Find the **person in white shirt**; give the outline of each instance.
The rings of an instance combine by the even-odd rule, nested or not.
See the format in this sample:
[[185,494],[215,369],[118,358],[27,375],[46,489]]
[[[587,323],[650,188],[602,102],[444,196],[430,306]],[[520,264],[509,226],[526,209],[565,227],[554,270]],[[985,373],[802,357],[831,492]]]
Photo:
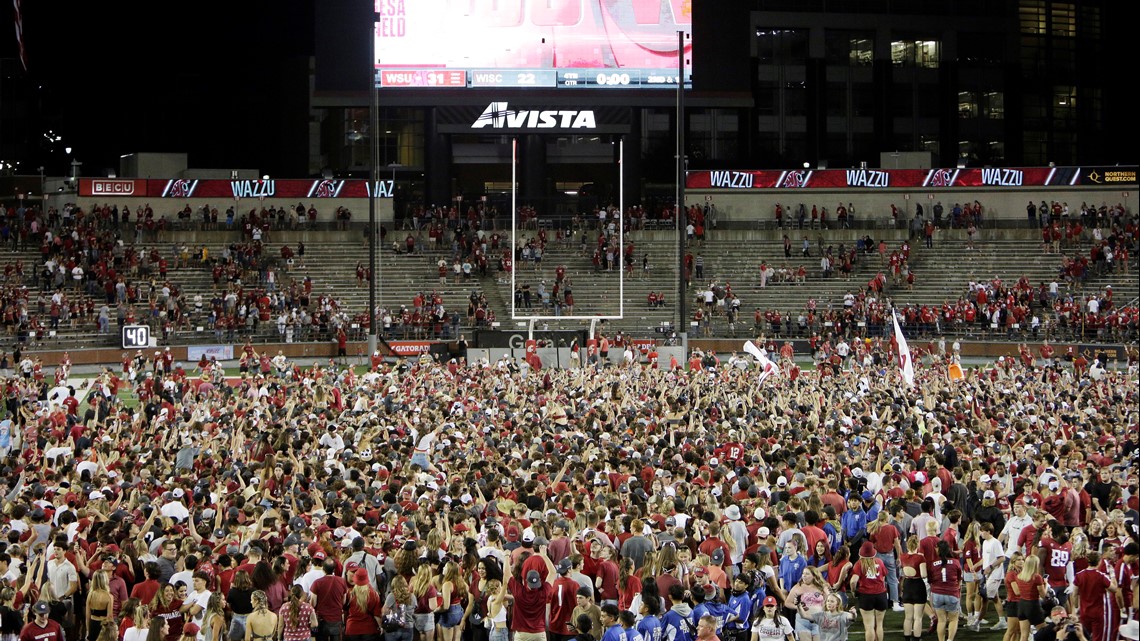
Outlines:
[[1019,500],[1014,503],[1013,510],[1013,515],[1006,523],[998,538],[1005,544],[1005,554],[1007,558],[1012,558],[1013,554],[1018,551],[1018,540],[1023,529],[1032,523],[1032,519],[1028,516],[1026,506],[1022,501]]
[[[1004,580],[1004,562],[1007,558],[1001,542],[994,536],[992,523],[983,523],[980,528],[982,543],[981,556],[982,574],[984,586],[983,604],[978,615],[979,620],[985,617],[986,603],[993,602],[998,620],[995,630],[1004,629],[1006,623],[1003,610],[1003,604],[998,592]],[[992,499],[996,496],[992,490],[986,490],[984,498]],[[977,632],[979,624],[975,622],[973,629]]]
[[294,580],[294,584],[302,587],[307,595],[309,592],[314,581],[325,575],[322,565],[327,555],[322,551],[318,551],[313,554],[308,570],[304,574],[299,576]]
[[[192,587],[180,609],[187,621],[191,621],[199,626],[200,630],[204,628],[204,614],[208,606],[211,594],[207,587],[208,576],[202,572],[195,572],[192,581]],[[198,641],[204,641],[204,637],[199,632]]]
[[175,488],[171,493],[170,500],[163,504],[160,508],[160,514],[169,518],[177,518],[180,522],[184,522],[189,519],[189,511],[181,501],[185,491],[181,488]]

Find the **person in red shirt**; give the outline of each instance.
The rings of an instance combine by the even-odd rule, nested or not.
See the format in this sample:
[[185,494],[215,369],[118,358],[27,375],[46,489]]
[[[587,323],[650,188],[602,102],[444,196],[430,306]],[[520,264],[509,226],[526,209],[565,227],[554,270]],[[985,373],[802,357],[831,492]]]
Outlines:
[[1054,589],[1059,605],[1066,606],[1068,593],[1072,591],[1066,589],[1073,581],[1072,543],[1068,540],[1066,531],[1063,525],[1056,521],[1050,521],[1048,532],[1042,536],[1037,554],[1040,560],[1043,571],[1047,578],[1048,586]]
[[874,545],[868,540],[863,542],[859,552],[859,560],[853,565],[850,586],[859,596],[858,606],[864,623],[866,641],[884,641],[883,621],[888,604],[888,597],[886,581],[886,568],[882,561],[876,557]]
[[911,638],[920,638],[924,632],[922,622],[923,615],[927,602],[927,591],[925,581],[928,577],[928,571],[927,558],[920,552],[917,537],[910,537],[907,542],[907,552],[899,555],[899,572],[902,578],[901,600],[904,611],[904,637]]
[[1022,567],[1011,586],[1012,592],[1018,599],[1016,613],[1016,618],[1023,638],[1030,638],[1030,625],[1035,628],[1044,622],[1044,614],[1040,605],[1040,600],[1046,597],[1047,592],[1044,579],[1040,573],[1040,560],[1033,555],[1024,559]]
[[1091,641],[1112,641],[1116,638],[1115,633],[1119,628],[1121,620],[1121,612],[1118,602],[1120,587],[1116,582],[1115,573],[1105,573],[1099,552],[1090,550],[1086,555],[1089,567],[1077,573],[1073,581],[1075,588],[1073,610],[1079,611],[1081,625],[1090,633],[1088,637]]
[[548,581],[543,581],[539,572],[535,570],[528,571],[523,579],[512,575],[506,586],[513,598],[510,627],[516,641],[544,641],[546,636],[546,621],[547,611],[553,592],[552,582],[557,573],[545,553],[539,553],[548,565]]
[[898,571],[897,560],[903,558],[903,552],[898,529],[889,520],[890,514],[884,510],[879,513],[877,520],[867,526],[868,538],[874,545],[876,556],[883,563],[886,570],[886,582],[892,607],[896,611],[902,611],[903,607],[899,600]]
[[608,546],[599,547],[598,561],[595,570],[595,591],[600,606],[610,602],[616,606],[618,602],[618,582],[619,568],[615,561],[617,553],[615,548]]
[[377,638],[381,632],[377,622],[382,615],[382,599],[372,586],[367,568],[359,567],[351,575],[353,585],[346,598],[347,614],[344,629],[345,637]]
[[948,543],[942,540],[938,547],[938,559],[930,564],[928,574],[930,583],[931,603],[937,618],[937,641],[945,641],[949,636],[952,640],[956,635],[960,610],[959,597],[961,593],[962,567]]
[[325,575],[315,580],[310,588],[314,606],[318,619],[318,623],[315,634],[316,641],[341,641],[343,634],[343,609],[345,602],[345,597],[349,590],[347,582],[337,574],[337,566],[335,561],[331,559],[325,559],[321,568]]
[[552,585],[550,601],[550,614],[549,621],[550,641],[566,641],[575,635],[576,631],[569,627],[574,609],[577,604],[577,595],[580,585],[576,580],[568,576],[572,568],[572,561],[568,558],[562,558],[556,567],[557,576]]

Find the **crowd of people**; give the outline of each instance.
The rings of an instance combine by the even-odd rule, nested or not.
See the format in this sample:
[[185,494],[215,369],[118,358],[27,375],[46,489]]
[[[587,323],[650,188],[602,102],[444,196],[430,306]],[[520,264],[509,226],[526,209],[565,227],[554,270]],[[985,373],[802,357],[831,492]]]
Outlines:
[[[960,627],[1004,629],[1007,641],[1070,639],[1113,641],[1137,608],[1138,394],[1136,363],[1078,367],[1053,359],[1007,359],[948,378],[951,353],[918,359],[914,388],[900,378],[896,343],[882,340],[869,360],[853,350],[834,367],[799,368],[788,344],[759,340],[778,370],[760,381],[753,358],[694,353],[688,363],[633,358],[613,367],[594,357],[565,371],[500,360],[373,359],[362,371],[330,362],[306,364],[241,348],[246,368],[235,378],[205,356],[189,370],[168,356],[139,353],[87,382],[7,371],[0,437],[3,537],[0,543],[0,630],[26,641],[410,640],[623,641],[831,641],[860,626],[866,639],[954,639]],[[902,614],[902,631],[884,617],[889,610]]]

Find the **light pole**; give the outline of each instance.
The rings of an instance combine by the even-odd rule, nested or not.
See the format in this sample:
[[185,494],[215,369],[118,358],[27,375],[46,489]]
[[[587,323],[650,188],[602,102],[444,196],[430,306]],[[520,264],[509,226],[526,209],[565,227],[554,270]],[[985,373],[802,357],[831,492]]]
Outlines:
[[373,21],[369,26],[369,38],[371,55],[368,67],[368,89],[370,94],[369,135],[370,146],[369,161],[369,216],[368,229],[369,269],[369,330],[367,343],[369,356],[377,351],[377,343],[376,287],[380,276],[377,266],[376,205],[378,182],[378,144],[377,137],[379,132],[378,117],[378,100],[376,82],[376,25],[379,20],[379,13],[373,12]]

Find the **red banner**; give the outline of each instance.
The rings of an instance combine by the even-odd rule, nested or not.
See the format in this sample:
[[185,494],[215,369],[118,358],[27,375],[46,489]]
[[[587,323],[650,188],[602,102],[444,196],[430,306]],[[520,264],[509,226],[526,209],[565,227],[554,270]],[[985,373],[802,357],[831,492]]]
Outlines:
[[394,183],[390,180],[379,181],[372,190],[366,180],[316,179],[238,179],[234,180],[154,179],[112,179],[82,178],[79,182],[79,195],[83,197],[108,197],[182,198],[253,199],[277,198],[298,199],[351,198],[368,198],[373,190],[378,198],[391,198],[394,190]]
[[901,188],[907,189],[992,187],[1005,188],[1115,184],[1136,184],[1136,168],[1061,167],[1011,168],[978,168],[893,169],[771,170],[743,170],[691,171],[686,174],[686,187],[692,189],[755,190],[804,189],[878,189]]

